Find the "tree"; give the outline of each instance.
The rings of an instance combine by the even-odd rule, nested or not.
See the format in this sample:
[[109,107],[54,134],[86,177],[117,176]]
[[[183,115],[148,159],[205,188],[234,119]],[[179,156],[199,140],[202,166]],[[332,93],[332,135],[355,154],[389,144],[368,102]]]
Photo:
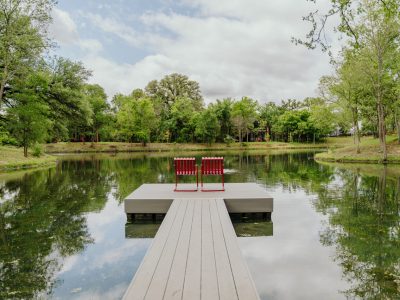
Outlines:
[[220,129],[218,138],[220,142],[224,141],[224,138],[231,135],[232,133],[232,127],[233,127],[231,114],[232,116],[232,110],[233,102],[230,98],[226,98],[222,100],[217,99],[215,103],[211,103],[208,108],[211,109],[215,112],[216,117],[217,117]]
[[[307,15],[303,17],[303,20],[311,24],[311,28],[304,39],[292,37],[292,43],[303,45],[310,49],[314,49],[319,45],[323,51],[327,51],[331,47],[330,42],[331,42],[327,37],[326,31],[327,31],[326,25],[332,23],[327,20],[334,18],[336,16],[339,21],[332,29],[339,32],[347,37],[353,45],[358,46],[359,42],[359,34],[356,29],[358,17],[365,12],[365,0],[345,0],[347,1],[330,0],[331,5],[327,12],[321,14],[321,9],[314,10]],[[382,13],[384,15],[388,17],[398,17],[400,4],[398,0],[381,0],[379,1],[374,1],[376,5]],[[309,2],[317,3],[319,1],[313,0]]]
[[92,141],[99,142],[99,132],[101,128],[107,124],[110,120],[110,107],[107,101],[107,96],[104,91],[102,87],[96,84],[90,85],[92,84],[85,84],[83,92],[89,103],[92,113],[93,113],[91,123],[92,130],[91,134],[92,138]]
[[147,98],[133,99],[133,97],[129,95],[130,99],[126,97],[124,103],[120,109],[117,114],[117,120],[118,132],[121,137],[125,140],[130,141],[140,141],[146,147],[146,143],[150,141],[151,130],[156,127],[156,119],[153,106],[151,100]]
[[393,60],[398,50],[398,43],[400,28],[400,24],[397,18],[389,17],[383,13],[378,4],[369,0],[365,0],[365,13],[356,29],[359,34],[358,45],[359,43],[359,60],[374,97],[377,112],[378,122],[378,131],[381,149],[383,153],[383,161],[387,161],[386,132],[386,126],[385,121],[387,110],[391,106],[389,94],[392,91],[390,87],[393,81]]
[[268,102],[260,108],[260,118],[263,122],[265,124],[266,132],[266,140],[268,141],[273,137],[273,133],[272,131],[273,125],[277,123],[279,115],[282,113],[282,109],[279,108],[276,104],[272,102]]
[[45,139],[50,123],[48,118],[49,108],[47,104],[41,99],[39,91],[45,91],[47,88],[47,81],[39,74],[33,74],[27,79],[29,80],[23,82],[23,85],[18,88],[18,92],[13,93],[12,98],[13,100],[12,107],[7,110],[7,117],[12,135],[15,137],[24,150],[24,156],[28,157],[28,148],[37,142],[41,142]]
[[337,95],[337,102],[344,110],[348,110],[351,116],[354,133],[354,141],[357,147],[357,153],[360,153],[360,140],[361,138],[359,124],[361,120],[361,109],[365,95],[364,81],[362,77],[362,71],[358,62],[358,57],[350,51],[345,51],[342,64],[338,67],[336,80],[331,82],[331,87],[330,87],[332,94]]
[[51,134],[52,141],[66,140],[70,134],[74,140],[84,140],[85,136],[91,134],[87,127],[91,125],[93,112],[88,101],[83,92],[87,81],[91,74],[80,62],[74,62],[68,59],[60,58],[54,58],[48,63],[44,64],[43,68],[49,73],[49,80],[48,84],[49,88],[45,98],[50,108],[50,118],[53,123]]
[[195,109],[192,104],[192,101],[188,98],[178,98],[173,104],[170,111],[170,115],[168,121],[168,127],[173,141],[184,142],[194,141],[195,129],[195,123],[193,119],[195,113]]
[[242,135],[243,131],[246,131],[247,138],[248,140],[248,131],[253,125],[257,115],[257,102],[252,99],[247,97],[243,97],[240,101],[234,101],[232,108],[232,121],[234,125],[238,130],[239,142],[242,142]]
[[29,72],[34,64],[40,57],[41,53],[50,45],[47,39],[46,34],[47,27],[51,19],[50,14],[55,1],[52,0],[0,0],[0,102],[0,107],[4,101],[8,101],[6,93],[6,87],[12,85],[13,79]]
[[200,139],[203,142],[205,142],[210,145],[215,141],[218,134],[220,128],[217,116],[212,107],[210,107],[203,111],[197,116],[195,124],[195,133],[196,137]]
[[161,98],[166,108],[170,108],[177,99],[181,98],[185,98],[190,100],[195,110],[198,111],[202,108],[204,104],[199,85],[196,81],[191,80],[185,75],[174,73],[164,77],[164,78],[159,81],[155,80],[149,82],[145,89],[147,94],[152,98]]

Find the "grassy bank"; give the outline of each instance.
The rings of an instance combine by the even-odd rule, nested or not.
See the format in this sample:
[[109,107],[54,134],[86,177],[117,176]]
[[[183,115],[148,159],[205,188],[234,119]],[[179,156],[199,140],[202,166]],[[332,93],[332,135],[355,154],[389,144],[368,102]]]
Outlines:
[[216,143],[211,145],[203,144],[181,143],[150,143],[143,147],[140,143],[105,142],[93,143],[63,143],[57,143],[44,145],[45,153],[85,153],[108,152],[156,152],[171,151],[175,152],[182,151],[217,151],[221,150],[225,151],[238,150],[255,150],[278,149],[302,149],[325,148],[329,145],[325,143],[310,144],[302,143],[260,142],[244,143],[233,143],[229,145],[221,143]]
[[[320,153],[316,154],[315,159],[318,161],[334,162],[349,163],[382,163],[382,153],[379,144],[379,140],[371,137],[364,137],[361,141],[361,152],[357,154],[357,149],[351,139],[348,143],[344,143],[342,147],[337,147],[333,149],[329,149],[328,152]],[[388,163],[400,163],[400,147],[395,136],[387,136]]]
[[34,157],[29,153],[28,157],[24,157],[22,148],[11,147],[7,146],[0,146],[0,171],[14,170],[19,169],[31,168],[44,166],[51,165],[56,163],[57,159],[56,157],[51,155],[45,154],[39,157]]

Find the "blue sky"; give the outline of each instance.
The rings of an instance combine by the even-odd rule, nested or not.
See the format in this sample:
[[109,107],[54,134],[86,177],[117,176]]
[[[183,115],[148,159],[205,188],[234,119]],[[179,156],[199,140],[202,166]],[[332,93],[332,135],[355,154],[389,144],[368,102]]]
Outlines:
[[198,82],[207,103],[226,97],[239,98],[243,96],[250,96],[262,102],[269,101],[278,102],[283,99],[291,98],[302,99],[316,94],[319,77],[330,73],[329,58],[319,51],[311,51],[290,42],[291,36],[304,36],[309,26],[300,19],[316,7],[311,3],[301,0],[294,5],[292,0],[271,1],[261,0],[244,1],[238,0],[173,0],[141,1],[133,0],[97,1],[60,0],[52,13],[53,21],[49,31],[59,46],[54,51],[58,55],[83,62],[86,67],[94,72],[90,81],[103,85],[110,99],[116,92],[127,93],[136,88],[143,88],[150,80],[159,79],[168,74],[176,72],[185,74]]

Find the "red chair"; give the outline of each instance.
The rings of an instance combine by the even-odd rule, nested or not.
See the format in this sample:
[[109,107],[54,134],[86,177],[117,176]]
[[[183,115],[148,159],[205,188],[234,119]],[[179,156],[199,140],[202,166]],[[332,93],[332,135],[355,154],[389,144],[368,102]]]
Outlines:
[[[224,158],[222,157],[204,157],[202,158],[201,171],[201,190],[204,191],[225,191],[224,186]],[[203,176],[208,176],[211,175],[221,176],[222,180],[222,189],[212,189],[214,190],[207,189],[203,189]]]
[[[175,179],[176,179],[174,192],[175,191],[180,192],[191,192],[198,191],[198,165],[197,167],[195,158],[174,158],[175,174]],[[196,189],[182,190],[178,190],[177,186],[178,184],[178,176],[196,176]]]

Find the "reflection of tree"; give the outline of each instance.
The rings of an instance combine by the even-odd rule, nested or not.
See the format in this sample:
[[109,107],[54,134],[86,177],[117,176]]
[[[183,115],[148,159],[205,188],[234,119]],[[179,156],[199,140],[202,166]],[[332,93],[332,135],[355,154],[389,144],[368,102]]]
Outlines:
[[342,190],[334,186],[329,193],[319,195],[319,200],[316,204],[317,209],[328,215],[330,226],[321,235],[321,242],[325,245],[334,245],[337,251],[336,258],[340,263],[347,279],[352,283],[352,287],[344,293],[350,298],[359,297],[363,299],[394,299],[399,292],[400,286],[400,242],[399,235],[400,229],[399,225],[400,219],[399,200],[400,178],[395,181],[387,179],[385,170],[377,177],[368,177],[347,171],[339,171],[343,182]]
[[91,211],[97,211],[103,207],[106,201],[106,195],[110,188],[105,176],[100,173],[96,164],[87,164],[83,165],[79,162],[67,162],[57,168],[39,171],[27,174],[20,178],[11,180],[3,184],[0,188],[0,194],[4,200],[0,207],[0,298],[21,298],[28,299],[39,297],[43,293],[51,293],[54,283],[54,274],[60,267],[59,257],[65,257],[83,250],[85,245],[93,242],[87,230],[86,219],[83,213]]

